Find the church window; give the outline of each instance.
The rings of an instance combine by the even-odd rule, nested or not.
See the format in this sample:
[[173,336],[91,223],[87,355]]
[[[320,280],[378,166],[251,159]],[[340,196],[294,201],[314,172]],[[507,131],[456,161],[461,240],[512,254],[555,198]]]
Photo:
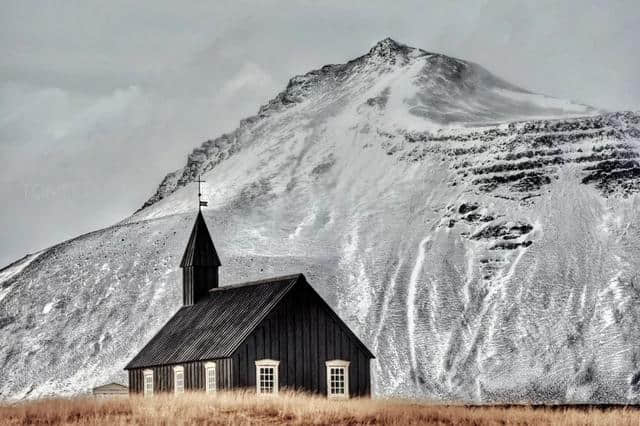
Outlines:
[[348,372],[350,361],[341,360],[326,361],[327,377],[327,394],[329,398],[349,398],[349,376]]
[[206,362],[205,365],[206,393],[215,393],[217,389],[216,378],[216,362]]
[[153,378],[153,370],[149,369],[143,371],[144,382],[144,395],[147,396],[152,396],[153,394],[154,387]]
[[255,362],[256,366],[256,390],[258,394],[278,394],[278,371],[279,361],[267,359],[264,360],[259,360]]
[[175,366],[174,368],[173,366],[174,372],[174,393],[176,394],[180,394],[184,393],[184,367],[182,366]]

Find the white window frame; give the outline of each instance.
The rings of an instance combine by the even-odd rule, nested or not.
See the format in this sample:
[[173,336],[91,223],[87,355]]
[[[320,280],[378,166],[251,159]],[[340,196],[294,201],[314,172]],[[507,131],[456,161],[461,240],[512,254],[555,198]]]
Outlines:
[[[279,384],[278,373],[280,361],[276,360],[268,359],[264,359],[255,361],[256,369],[256,393],[260,395],[274,395],[278,394],[279,388]],[[261,388],[260,373],[261,368],[273,368],[273,392],[262,392]]]
[[[174,394],[180,394],[184,393],[184,387],[185,389],[184,382],[185,378],[184,371],[184,367],[180,365],[173,367],[174,377]],[[181,375],[181,381],[182,383],[180,387],[178,387],[178,376]]]
[[[143,370],[143,392],[144,396],[153,396],[154,381],[154,377],[153,370],[151,369],[145,369],[147,370]],[[150,378],[150,382],[151,386],[148,390],[147,383],[147,379]]]
[[[205,387],[206,393],[217,393],[217,380],[216,362],[207,362],[204,364],[205,370]],[[213,373],[213,382],[210,381],[210,371],[214,372]]]
[[[350,362],[345,360],[331,360],[325,362],[326,366],[327,393],[327,397],[333,399],[349,399],[349,368]],[[331,368],[343,369],[344,379],[344,394],[332,393],[331,380]]]

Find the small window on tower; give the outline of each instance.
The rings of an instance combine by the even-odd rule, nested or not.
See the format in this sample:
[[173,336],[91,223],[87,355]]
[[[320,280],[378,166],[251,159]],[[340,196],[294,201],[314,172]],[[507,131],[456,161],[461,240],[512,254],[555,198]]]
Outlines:
[[255,361],[256,367],[256,390],[258,394],[278,394],[278,371],[279,361],[266,359],[264,360]]
[[326,361],[327,375],[327,393],[329,398],[349,398],[349,385],[348,376],[349,378],[348,370],[350,362],[341,360]]
[[180,394],[184,393],[184,367],[182,366],[176,366],[172,369],[174,369],[174,390],[175,394]]
[[153,382],[153,370],[149,369],[143,371],[143,376],[144,380],[143,383],[144,389],[143,387],[143,392],[145,396],[152,396],[153,394],[154,383]]
[[206,362],[205,365],[206,393],[214,393],[217,391],[216,376],[216,362]]

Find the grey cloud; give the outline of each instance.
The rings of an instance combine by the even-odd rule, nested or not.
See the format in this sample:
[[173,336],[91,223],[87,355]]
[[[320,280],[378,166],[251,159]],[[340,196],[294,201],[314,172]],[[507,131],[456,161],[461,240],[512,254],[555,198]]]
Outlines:
[[150,1],[130,2],[2,2],[0,18],[0,184],[0,197],[5,201],[0,213],[0,265],[63,239],[117,222],[140,206],[167,172],[182,165],[188,152],[202,141],[234,128],[238,120],[250,114],[285,86],[288,78],[329,63],[340,63],[365,53],[377,41],[388,36],[407,44],[477,62],[500,76],[524,88],[609,109],[640,109],[640,59],[633,44],[640,39],[640,8],[635,1],[598,2],[570,1],[565,2],[447,1],[423,2],[310,2],[189,2]]

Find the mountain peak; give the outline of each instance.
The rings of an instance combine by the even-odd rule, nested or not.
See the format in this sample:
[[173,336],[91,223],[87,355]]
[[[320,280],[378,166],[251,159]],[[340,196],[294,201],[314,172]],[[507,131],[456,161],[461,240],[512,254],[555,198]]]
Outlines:
[[[189,155],[186,167],[168,174],[150,199],[145,202],[141,209],[148,207],[196,179],[196,175],[206,173],[238,149],[236,143],[240,135],[262,120],[272,116],[277,120],[279,115],[290,108],[300,106],[296,113],[314,116],[321,110],[336,114],[335,107],[343,108],[351,102],[357,112],[356,120],[365,120],[374,105],[378,124],[408,130],[434,129],[441,127],[480,125],[536,118],[587,115],[595,111],[590,107],[529,92],[503,80],[476,64],[460,59],[406,45],[388,37],[379,41],[365,54],[345,63],[328,65],[291,78],[284,90],[259,108],[258,113],[241,121],[239,127],[231,133],[206,141]],[[302,106],[305,100],[312,100],[306,106]]]
[[389,37],[388,37],[384,39],[383,39],[376,43],[376,44],[372,49],[372,50],[381,49],[399,49],[401,46],[405,46],[402,44],[397,42],[393,39]]
[[405,52],[414,48],[412,48],[396,41],[390,37],[385,38],[376,43],[369,51],[369,55],[374,56],[378,56],[387,57],[394,53],[398,53]]

